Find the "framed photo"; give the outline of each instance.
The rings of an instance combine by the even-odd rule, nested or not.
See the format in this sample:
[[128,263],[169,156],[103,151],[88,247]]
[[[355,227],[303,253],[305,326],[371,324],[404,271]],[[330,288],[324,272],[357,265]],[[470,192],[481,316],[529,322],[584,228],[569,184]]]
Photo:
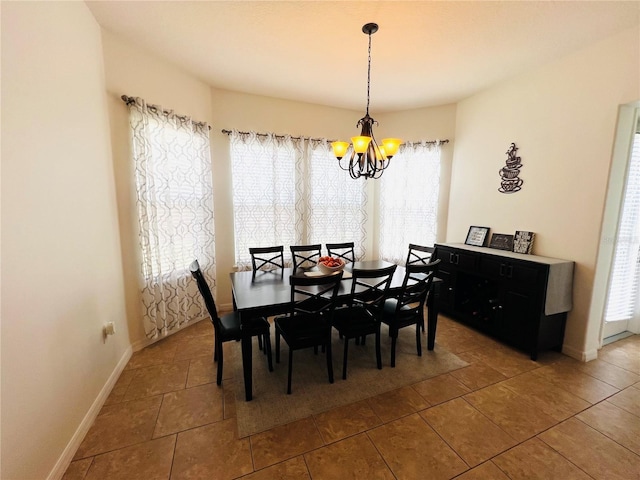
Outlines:
[[534,240],[535,236],[535,232],[521,231],[516,231],[515,233],[514,246],[513,251],[517,253],[531,254]]
[[481,247],[485,245],[490,227],[470,226],[465,242],[466,245],[470,245],[477,246]]
[[491,238],[489,247],[491,248],[509,251],[513,251],[514,241],[514,235],[506,234],[494,233]]

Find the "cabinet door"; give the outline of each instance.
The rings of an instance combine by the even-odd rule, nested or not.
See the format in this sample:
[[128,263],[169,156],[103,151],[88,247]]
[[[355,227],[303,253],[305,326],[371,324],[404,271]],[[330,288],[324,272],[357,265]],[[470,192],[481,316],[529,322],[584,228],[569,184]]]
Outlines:
[[532,338],[535,338],[534,333],[533,302],[532,296],[526,292],[505,288],[501,297],[501,316],[497,334],[510,344],[521,348],[528,349]]
[[444,309],[449,310],[453,308],[454,302],[454,285],[453,280],[454,274],[444,269],[439,269],[436,275],[441,281],[439,288],[438,306]]

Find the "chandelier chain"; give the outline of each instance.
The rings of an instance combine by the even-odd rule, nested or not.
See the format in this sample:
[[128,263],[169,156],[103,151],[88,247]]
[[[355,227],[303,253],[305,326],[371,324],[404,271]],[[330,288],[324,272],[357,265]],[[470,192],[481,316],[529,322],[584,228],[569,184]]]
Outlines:
[[367,101],[366,112],[367,116],[369,114],[370,92],[370,83],[371,61],[371,33],[368,34],[369,39],[368,46],[368,66],[367,87]]

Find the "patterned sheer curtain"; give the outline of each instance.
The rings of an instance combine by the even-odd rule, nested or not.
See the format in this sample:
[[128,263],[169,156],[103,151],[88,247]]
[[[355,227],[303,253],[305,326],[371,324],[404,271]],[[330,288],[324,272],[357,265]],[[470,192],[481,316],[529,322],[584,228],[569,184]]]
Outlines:
[[139,235],[142,261],[141,267],[143,315],[144,330],[148,339],[158,339],[176,331],[192,320],[198,320],[207,315],[206,308],[188,269],[191,262],[197,259],[213,291],[215,288],[215,267],[213,202],[209,134],[208,124],[195,122],[154,105],[147,105],[143,99],[125,97],[129,107],[133,161],[135,166],[136,200],[139,224]]
[[331,151],[330,143],[326,139],[316,140],[271,134],[244,133],[233,130],[230,135],[230,151],[232,170],[236,266],[241,270],[247,270],[252,267],[248,248],[281,245],[285,246],[285,259],[290,245],[333,242],[354,241],[356,249],[356,257],[364,255],[366,209],[367,200],[364,182],[355,182],[337,168],[337,162]]
[[365,225],[367,218],[366,208],[367,202],[366,185],[365,181],[355,181],[345,172],[339,169],[337,161],[327,140],[312,140],[307,141],[307,175],[304,176],[308,182],[307,209],[308,213],[306,222],[307,238],[310,244],[340,243],[353,241],[356,259],[363,258],[365,254],[365,242],[366,236]]
[[295,244],[302,231],[302,213],[297,211],[296,196],[296,180],[294,174],[296,170],[296,162],[302,162],[303,150],[302,141],[294,139],[289,136],[277,136],[272,134],[260,135],[253,132],[244,133],[233,130],[230,135],[234,215],[236,265],[241,270],[251,269],[250,247],[285,245]]
[[381,257],[385,260],[399,264],[405,264],[409,243],[431,246],[436,241],[440,172],[440,142],[412,143],[408,142],[401,147],[397,155],[392,159],[390,167],[385,171],[380,180],[380,201],[379,205],[380,239],[379,249]]

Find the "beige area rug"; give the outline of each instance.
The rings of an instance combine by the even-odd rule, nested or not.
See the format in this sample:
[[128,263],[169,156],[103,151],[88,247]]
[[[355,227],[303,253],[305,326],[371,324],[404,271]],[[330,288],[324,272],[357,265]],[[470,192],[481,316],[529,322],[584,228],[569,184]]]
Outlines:
[[241,347],[239,342],[231,342],[229,365],[233,365],[238,434],[240,438],[270,429],[275,426],[285,424],[340,406],[355,402],[467,366],[466,362],[436,344],[434,351],[426,350],[426,336],[422,335],[423,345],[422,358],[416,355],[415,330],[411,328],[402,329],[398,338],[395,369],[390,367],[390,353],[391,343],[387,328],[383,324],[381,342],[383,369],[377,370],[375,360],[374,338],[369,335],[365,346],[356,345],[352,339],[349,344],[348,373],[347,381],[342,379],[343,343],[334,330],[333,350],[334,384],[329,384],[326,366],[326,356],[319,351],[316,356],[311,349],[294,351],[293,362],[292,395],[286,395],[288,351],[285,341],[281,341],[281,359],[279,364],[275,364],[275,353],[274,336],[272,332],[272,347],[274,351],[274,372],[268,372],[266,357],[258,348],[255,339],[253,345],[253,400],[246,403],[241,360]]

